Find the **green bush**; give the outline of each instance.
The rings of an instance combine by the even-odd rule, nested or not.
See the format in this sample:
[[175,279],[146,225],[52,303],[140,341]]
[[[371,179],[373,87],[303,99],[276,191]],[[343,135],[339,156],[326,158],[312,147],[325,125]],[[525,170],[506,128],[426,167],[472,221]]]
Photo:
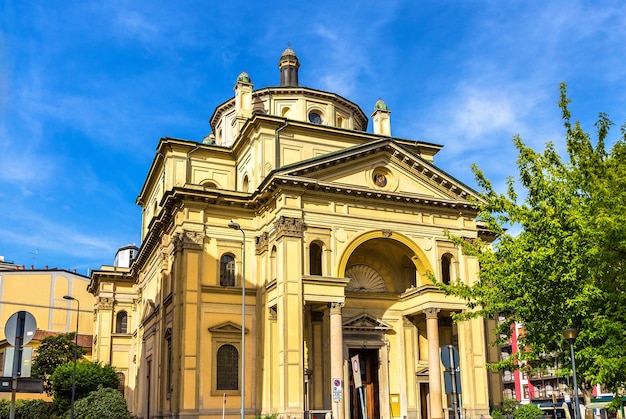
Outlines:
[[[75,401],[77,401],[101,387],[117,389],[119,385],[119,379],[113,367],[109,365],[102,365],[96,362],[86,361],[77,362],[76,371]],[[51,378],[53,390],[55,407],[60,411],[65,411],[70,408],[72,391],[73,369],[74,367],[73,362],[68,362],[56,368]]]
[[110,388],[105,388],[101,386],[97,390],[92,392],[87,396],[81,399],[75,403],[75,412],[74,410],[75,419],[131,419],[124,397],[118,390]]
[[[15,419],[56,419],[58,413],[51,402],[46,402],[40,399],[32,400],[27,400],[19,399],[15,401]],[[10,400],[0,400],[0,419],[9,419],[10,415]]]
[[491,413],[492,418],[495,419],[503,419],[504,417],[502,411],[498,410],[493,410]]
[[540,418],[543,414],[542,410],[537,406],[533,404],[526,404],[517,408],[513,414],[515,419],[536,419]]
[[40,399],[32,400],[25,401],[19,409],[16,409],[16,418],[23,419],[50,419],[57,418],[60,413],[55,408],[52,402],[47,402]]
[[8,419],[10,414],[10,400],[6,400],[2,399],[4,400],[0,400],[0,419]]
[[513,415],[515,411],[518,407],[519,406],[519,402],[514,398],[506,398],[503,400],[502,407],[502,414],[505,416]]

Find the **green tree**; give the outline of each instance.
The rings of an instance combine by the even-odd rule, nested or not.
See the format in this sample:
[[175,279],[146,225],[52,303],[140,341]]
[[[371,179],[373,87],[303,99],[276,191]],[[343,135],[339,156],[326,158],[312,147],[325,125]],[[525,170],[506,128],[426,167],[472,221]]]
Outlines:
[[[75,333],[68,333],[55,336],[50,336],[43,339],[35,357],[33,358],[31,376],[43,379],[44,389],[48,395],[52,395],[52,385],[50,378],[57,367],[69,361],[73,361],[75,344]],[[81,347],[77,347],[77,354],[79,359],[84,356],[85,350]]]
[[601,113],[595,125],[597,130],[595,139],[582,129],[579,122],[572,124],[565,84],[561,84],[559,104],[564,122],[567,158],[563,159],[550,141],[541,153],[527,147],[518,136],[513,140],[518,152],[519,178],[509,177],[507,193],[498,193],[477,166],[472,167],[484,198],[476,203],[480,218],[492,235],[493,242],[453,238],[466,254],[477,256],[481,267],[479,280],[473,284],[455,283],[449,286],[437,284],[448,293],[464,298],[473,310],[458,317],[463,318],[480,316],[505,318],[496,331],[497,343],[509,339],[511,322],[523,323],[527,333],[519,341],[521,348],[513,357],[497,363],[496,367],[513,368],[524,360],[539,368],[546,360],[545,354],[560,356],[560,365],[570,368],[569,345],[560,334],[563,329],[573,326],[581,331],[574,344],[579,385],[586,397],[590,397],[589,386],[601,382],[618,394],[626,382],[626,359],[623,355],[626,341],[626,210],[626,129],[622,127],[621,134],[609,149],[605,146],[612,123],[606,115]]
[[[100,387],[117,389],[119,385],[119,379],[113,367],[109,365],[104,365],[94,362],[84,360],[77,363],[76,370],[75,400],[79,400]],[[54,403],[60,411],[69,408],[71,401],[72,385],[74,370],[73,362],[68,362],[58,367],[51,377],[54,399]]]
[[128,410],[126,402],[123,396],[117,389],[105,388],[101,386],[99,388],[80,400],[75,405],[75,419],[129,419],[132,417]]

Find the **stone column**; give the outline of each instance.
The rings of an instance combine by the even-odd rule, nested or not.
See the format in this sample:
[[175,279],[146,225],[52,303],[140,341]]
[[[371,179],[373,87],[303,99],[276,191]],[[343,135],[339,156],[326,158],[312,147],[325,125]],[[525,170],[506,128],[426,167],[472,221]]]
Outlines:
[[429,382],[430,404],[430,411],[431,419],[443,419],[441,373],[439,347],[439,335],[438,314],[441,309],[433,308],[425,309],[428,346]]
[[[331,380],[335,378],[343,378],[343,340],[342,309],[343,303],[331,303],[329,312],[330,332],[330,360]],[[333,411],[333,416],[337,419],[344,419],[344,404],[342,400],[342,403],[332,403],[333,407],[333,410],[338,410],[337,412]],[[343,398],[348,397],[346,385],[348,384],[344,382],[343,385]],[[326,385],[331,386],[330,382]]]

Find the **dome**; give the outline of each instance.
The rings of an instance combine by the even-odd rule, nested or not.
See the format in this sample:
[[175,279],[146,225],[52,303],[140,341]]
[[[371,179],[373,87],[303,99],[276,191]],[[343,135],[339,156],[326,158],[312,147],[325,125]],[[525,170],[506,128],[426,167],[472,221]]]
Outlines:
[[237,78],[237,81],[240,82],[250,83],[251,81],[250,77],[247,72],[243,71],[242,74],[241,72]]
[[381,99],[379,99],[375,104],[375,110],[388,110],[386,103]]
[[281,55],[281,58],[288,56],[291,56],[296,57],[296,53],[295,52],[291,47],[287,47],[283,52]]

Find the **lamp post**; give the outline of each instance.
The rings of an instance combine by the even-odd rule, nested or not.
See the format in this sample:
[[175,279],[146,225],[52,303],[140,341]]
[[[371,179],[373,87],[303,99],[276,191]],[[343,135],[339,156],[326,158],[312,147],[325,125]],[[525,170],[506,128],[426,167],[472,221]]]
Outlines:
[[73,362],[72,392],[71,395],[71,402],[70,419],[74,419],[75,392],[76,384],[77,360],[78,335],[80,304],[79,300],[66,294],[63,298],[72,301],[76,301],[77,305],[76,323],[75,338],[75,342]]
[[232,229],[239,230],[242,234],[243,238],[242,249],[242,263],[241,286],[242,290],[241,315],[241,413],[241,419],[245,419],[245,346],[245,258],[245,244],[246,240],[245,233],[239,224],[232,221],[232,220],[228,223],[228,227]]
[[579,398],[576,371],[574,351],[574,343],[579,333],[578,329],[574,328],[563,329],[562,333],[563,337],[569,342],[570,346],[571,357],[573,374],[573,382],[575,395],[574,406],[575,406],[574,419],[580,419]]

